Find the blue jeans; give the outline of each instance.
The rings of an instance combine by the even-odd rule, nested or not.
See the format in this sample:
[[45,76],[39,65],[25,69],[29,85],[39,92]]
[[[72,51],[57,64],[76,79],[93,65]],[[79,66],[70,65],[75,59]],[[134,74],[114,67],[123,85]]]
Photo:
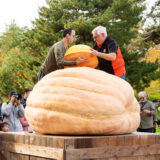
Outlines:
[[119,77],[125,80],[125,75],[124,73],[122,76]]

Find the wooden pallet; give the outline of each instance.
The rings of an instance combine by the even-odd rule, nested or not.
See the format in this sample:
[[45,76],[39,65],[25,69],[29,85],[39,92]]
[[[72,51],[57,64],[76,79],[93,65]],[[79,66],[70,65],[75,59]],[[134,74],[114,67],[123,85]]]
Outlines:
[[136,132],[131,134],[126,135],[106,136],[62,136],[46,135],[23,133],[11,133],[0,132],[0,160],[160,160],[160,134],[144,133],[140,133]]

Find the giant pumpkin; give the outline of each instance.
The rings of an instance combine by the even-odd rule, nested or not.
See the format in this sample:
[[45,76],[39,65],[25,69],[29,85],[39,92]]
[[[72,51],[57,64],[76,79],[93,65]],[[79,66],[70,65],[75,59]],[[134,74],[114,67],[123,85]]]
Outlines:
[[92,135],[117,134],[121,134],[130,133],[134,131],[138,128],[140,121],[140,108],[138,103],[134,95],[134,92],[130,84],[124,80],[116,76],[106,73],[105,72],[87,67],[78,67],[76,68],[69,68],[55,71],[47,75],[40,81],[36,84],[33,90],[29,96],[27,100],[27,106],[25,109],[25,115],[29,123],[33,129],[41,133],[46,134],[87,135],[87,134]]
[[66,66],[63,68],[74,67],[82,67],[82,66],[94,68],[98,65],[98,59],[97,57],[90,54],[92,51],[92,50],[89,46],[80,44],[79,45],[75,45],[69,48],[65,54],[64,57],[65,60],[75,60],[79,57],[87,59],[87,62],[82,63],[75,66]]

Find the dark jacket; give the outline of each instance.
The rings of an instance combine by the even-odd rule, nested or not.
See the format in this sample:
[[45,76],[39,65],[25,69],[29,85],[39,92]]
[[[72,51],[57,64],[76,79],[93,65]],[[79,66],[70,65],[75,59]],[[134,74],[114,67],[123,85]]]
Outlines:
[[155,114],[155,110],[154,105],[151,101],[147,100],[145,103],[141,103],[140,101],[140,104],[141,108],[147,110],[151,111],[151,114],[141,114],[140,117],[141,119],[139,128],[144,129],[153,128],[153,118]]

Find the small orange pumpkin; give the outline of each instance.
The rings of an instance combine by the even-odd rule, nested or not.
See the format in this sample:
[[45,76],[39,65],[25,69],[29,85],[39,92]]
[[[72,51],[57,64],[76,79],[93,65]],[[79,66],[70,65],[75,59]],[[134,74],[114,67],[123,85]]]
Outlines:
[[98,59],[97,57],[90,54],[92,51],[92,50],[89,46],[80,44],[81,45],[75,45],[69,48],[65,54],[64,57],[65,60],[75,60],[79,57],[86,59],[87,59],[87,62],[82,63],[75,66],[66,66],[63,68],[74,67],[85,67],[83,66],[88,67],[95,68],[98,64]]

